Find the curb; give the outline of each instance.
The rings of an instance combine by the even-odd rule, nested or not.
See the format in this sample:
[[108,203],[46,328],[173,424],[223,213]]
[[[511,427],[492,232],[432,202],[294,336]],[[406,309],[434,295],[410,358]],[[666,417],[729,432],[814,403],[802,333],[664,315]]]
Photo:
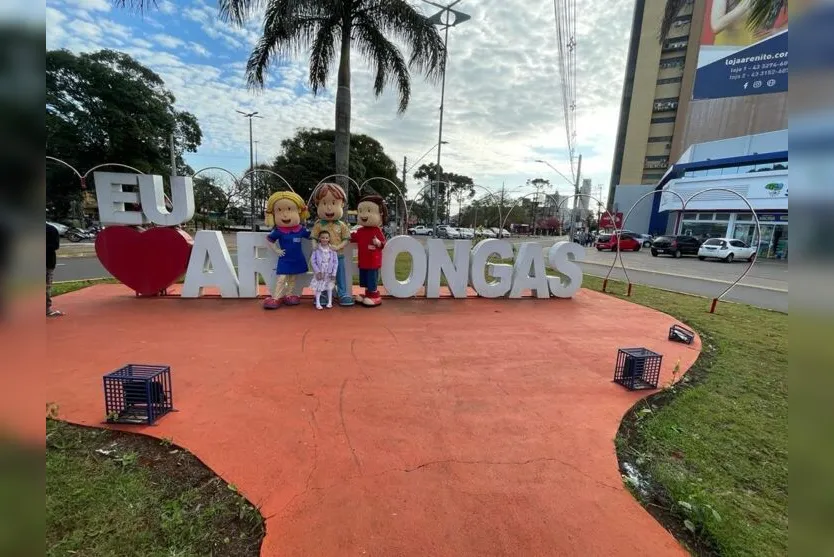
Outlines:
[[[643,272],[647,273],[692,280],[698,280],[727,285],[733,284],[734,282],[703,277],[686,275],[646,269],[631,267],[626,267],[627,271]],[[753,285],[745,283],[738,283],[736,287],[743,287],[788,294],[790,290],[757,285]],[[611,266],[609,265],[593,262],[584,261],[579,264],[585,265],[593,265],[608,268]],[[620,266],[615,266],[615,270],[623,270]],[[662,288],[653,286],[651,288]],[[624,280],[622,279],[613,279],[616,280]]]

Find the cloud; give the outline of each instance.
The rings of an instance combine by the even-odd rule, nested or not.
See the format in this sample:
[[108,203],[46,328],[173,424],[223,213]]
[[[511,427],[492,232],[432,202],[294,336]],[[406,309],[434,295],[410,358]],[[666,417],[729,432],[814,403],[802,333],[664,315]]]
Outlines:
[[185,44],[183,40],[173,36],[164,34],[157,34],[153,36],[153,40],[158,44],[164,47],[171,49],[175,49]]
[[111,5],[108,0],[63,0],[68,4],[84,10],[105,12],[110,11]]
[[[528,178],[549,178],[565,194],[572,187],[535,159],[546,159],[567,175],[571,175],[559,83],[558,58],[552,2],[541,0],[465,0],[458,7],[473,18],[450,31],[444,118],[442,164],[451,171],[472,176],[476,182],[490,188],[522,186]],[[50,44],[88,51],[123,39],[129,45],[123,49],[159,74],[176,97],[178,107],[196,114],[205,135],[197,160],[242,171],[248,163],[248,124],[235,110],[258,110],[265,118],[253,122],[261,160],[274,157],[284,139],[301,127],[333,127],[336,67],[329,87],[314,98],[308,87],[308,61],[303,53],[297,58],[269,69],[266,89],[252,92],[246,86],[245,64],[252,44],[258,39],[258,21],[239,29],[219,20],[216,6],[201,0],[185,0],[172,12],[165,1],[160,8],[167,34],[152,36],[153,42],[172,50],[163,52],[137,37],[143,20],[136,15],[129,26],[113,27],[105,21],[84,22],[76,19],[68,26],[58,10],[47,9],[47,38]],[[577,0],[577,153],[583,153],[582,175],[607,186],[613,154],[632,7],[630,0],[595,1]],[[413,162],[437,143],[440,90],[439,83],[427,83],[420,75],[412,75],[412,98],[406,114],[398,116],[395,90],[374,98],[372,72],[355,49],[352,58],[352,133],[367,133],[381,141],[390,157],[400,164],[404,155]],[[435,161],[436,152],[432,151],[421,162]],[[415,180],[409,176],[410,192],[416,191]],[[196,54],[200,63],[184,61]]]
[[211,52],[206,48],[200,44],[194,42],[190,42],[188,46],[189,50],[198,55],[204,57],[211,57]]

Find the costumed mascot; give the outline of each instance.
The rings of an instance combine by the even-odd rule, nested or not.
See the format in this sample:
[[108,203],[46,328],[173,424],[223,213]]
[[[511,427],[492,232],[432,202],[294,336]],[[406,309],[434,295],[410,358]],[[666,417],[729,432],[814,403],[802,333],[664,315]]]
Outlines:
[[270,246],[278,255],[276,287],[272,296],[266,298],[263,304],[264,309],[277,309],[283,304],[291,306],[300,304],[299,298],[292,293],[298,276],[308,273],[307,261],[302,249],[302,239],[310,237],[310,231],[300,223],[310,217],[303,198],[292,192],[280,191],[271,195],[267,202],[265,219],[267,226],[273,227],[267,238]]
[[[352,294],[352,285],[347,285],[343,249],[350,241],[350,227],[342,219],[344,207],[347,202],[347,196],[344,190],[340,185],[333,183],[323,183],[318,186],[314,193],[313,198],[316,208],[318,219],[311,231],[314,249],[318,247],[316,240],[321,232],[326,230],[329,234],[330,244],[337,255],[338,265],[336,277],[336,287],[340,306],[354,306],[354,300]],[[319,303],[326,302],[322,298]]]
[[378,307],[381,303],[381,297],[378,288],[379,271],[382,263],[382,252],[386,241],[382,228],[387,222],[387,209],[381,196],[377,195],[368,195],[359,200],[357,214],[358,223],[361,227],[351,235],[351,240],[357,244],[360,286],[365,288],[364,296],[357,296],[357,301],[367,307]]

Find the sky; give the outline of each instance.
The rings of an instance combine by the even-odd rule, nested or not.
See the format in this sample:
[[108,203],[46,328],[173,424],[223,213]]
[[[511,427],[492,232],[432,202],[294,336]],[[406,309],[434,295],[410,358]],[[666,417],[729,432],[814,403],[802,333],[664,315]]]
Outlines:
[[[221,22],[213,0],[160,0],[144,13],[113,7],[111,0],[46,0],[45,12],[47,49],[65,48],[77,53],[107,48],[126,52],[159,74],[176,97],[176,107],[197,115],[204,137],[198,153],[185,155],[193,169],[219,165],[239,175],[249,166],[248,122],[236,110],[257,111],[264,117],[253,121],[259,161],[270,161],[280,152],[280,142],[301,127],[334,127],[335,67],[332,85],[315,97],[308,85],[308,65],[304,54],[270,67],[265,88],[256,92],[246,88],[245,63],[259,32],[260,20],[240,28]],[[448,171],[471,176],[477,184],[490,190],[519,188],[532,178],[547,178],[561,194],[570,194],[573,187],[537,159],[545,159],[567,176],[571,174],[560,91],[553,5],[551,0],[463,0],[455,7],[473,17],[449,33],[443,137],[441,165]],[[633,3],[629,0],[577,0],[577,153],[582,153],[582,178],[589,178],[607,195],[615,141]],[[365,133],[380,141],[388,155],[401,167],[405,155],[411,164],[437,144],[441,84],[425,82],[419,75],[412,76],[412,98],[406,113],[398,116],[395,91],[374,97],[371,70],[355,52],[352,59],[352,133]],[[434,6],[414,2],[427,15],[434,13]],[[409,195],[416,194],[417,182],[408,175]],[[437,161],[433,150],[420,163]]]

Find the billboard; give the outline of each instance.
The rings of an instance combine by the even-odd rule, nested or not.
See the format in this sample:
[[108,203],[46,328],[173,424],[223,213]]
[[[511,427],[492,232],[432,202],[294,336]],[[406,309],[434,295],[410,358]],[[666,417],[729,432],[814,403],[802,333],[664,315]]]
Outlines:
[[762,26],[754,30],[750,29],[747,22],[751,6],[750,0],[704,0],[706,10],[700,45],[692,100],[722,98],[782,92],[788,91],[788,15],[786,7],[773,11]]

